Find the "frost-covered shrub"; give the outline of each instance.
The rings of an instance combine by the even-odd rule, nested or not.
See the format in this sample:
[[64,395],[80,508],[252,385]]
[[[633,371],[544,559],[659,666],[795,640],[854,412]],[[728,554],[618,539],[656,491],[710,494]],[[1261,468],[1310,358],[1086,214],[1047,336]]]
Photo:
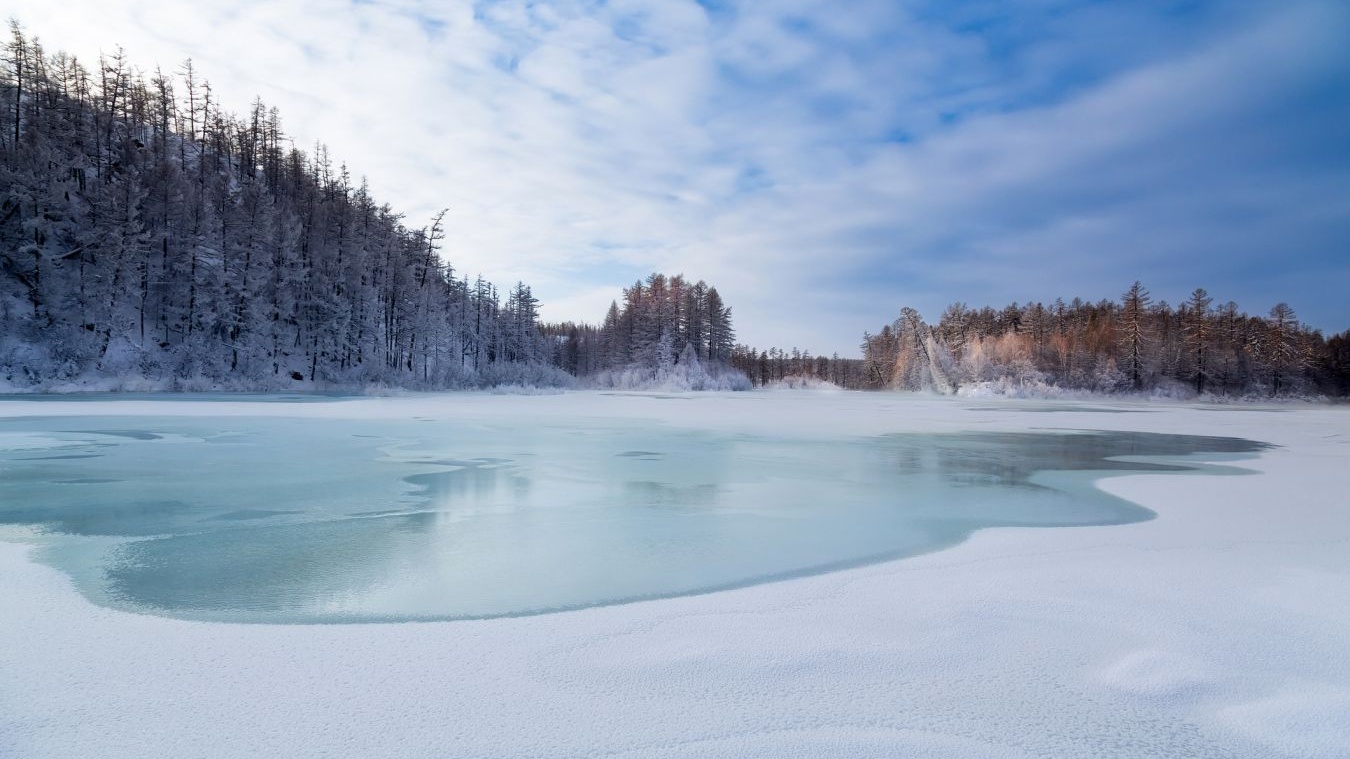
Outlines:
[[575,386],[575,378],[557,367],[539,362],[492,363],[478,373],[478,386],[484,388],[501,386],[546,387],[566,388]]
[[974,383],[960,387],[957,393],[960,397],[975,398],[984,398],[999,397],[1025,399],[1064,399],[1083,398],[1092,396],[1091,391],[1066,389],[1042,380],[1018,381],[1008,377],[1003,377],[999,379]]
[[508,384],[506,385],[498,385],[489,389],[490,393],[496,395],[523,395],[527,396],[548,395],[556,395],[564,393],[564,389],[560,387],[543,387]]
[[1115,359],[1108,357],[1099,363],[1093,374],[1092,389],[1102,393],[1113,393],[1120,392],[1128,388],[1130,384],[1129,378],[1118,369]]
[[1148,398],[1156,400],[1171,400],[1175,401],[1186,400],[1191,400],[1197,397],[1197,393],[1192,386],[1164,377],[1157,381],[1157,384],[1148,390]]
[[742,391],[751,389],[750,380],[739,370],[717,362],[707,363],[701,362],[692,348],[687,346],[680,356],[677,363],[653,366],[645,363],[636,363],[615,369],[605,370],[588,379],[588,385],[601,388],[627,390],[655,390],[673,392],[700,391]]
[[809,390],[827,392],[838,392],[842,390],[839,386],[827,381],[808,375],[792,375],[766,384],[764,389],[775,390]]

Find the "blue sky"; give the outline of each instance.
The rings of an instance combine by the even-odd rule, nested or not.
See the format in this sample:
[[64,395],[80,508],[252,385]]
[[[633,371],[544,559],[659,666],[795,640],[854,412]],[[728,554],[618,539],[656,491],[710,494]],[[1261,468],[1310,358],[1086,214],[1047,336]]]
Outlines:
[[876,330],[909,304],[934,320],[946,305],[1115,298],[1136,278],[1173,304],[1199,286],[1256,314],[1287,300],[1304,321],[1330,332],[1350,328],[1350,4],[1338,0],[1143,2],[869,2],[618,0],[611,2],[422,2],[398,0],[185,3],[0,0],[0,7],[48,44],[89,59],[120,44],[140,67],[173,69],[190,56],[229,106],[243,111],[256,93],[282,110],[285,128],[303,148],[321,140],[415,226],[448,206],[446,254],[462,272],[533,285],[547,319],[599,320],[620,287],[655,269],[709,280],[723,292],[744,342],[855,356],[863,330]]

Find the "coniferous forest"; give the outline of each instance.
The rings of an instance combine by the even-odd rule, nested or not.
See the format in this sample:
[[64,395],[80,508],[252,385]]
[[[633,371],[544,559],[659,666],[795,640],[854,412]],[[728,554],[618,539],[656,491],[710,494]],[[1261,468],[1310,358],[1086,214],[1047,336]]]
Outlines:
[[748,386],[743,377],[724,368],[733,335],[729,312],[714,287],[657,274],[625,291],[623,305],[599,328],[573,324],[540,329],[538,301],[524,282],[503,293],[490,282],[461,275],[439,253],[445,233],[439,216],[418,227],[378,200],[320,145],[308,154],[287,140],[279,112],[256,99],[242,117],[229,112],[189,60],[175,72],[138,72],[122,52],[101,58],[92,71],[65,53],[49,54],[12,22],[0,89],[0,378],[13,386],[49,387],[80,380],[116,378],[115,388],[264,389],[378,384],[426,389],[504,384],[567,385],[575,374],[594,375],[602,384],[630,386],[667,379],[696,387]]
[[307,153],[287,138],[279,112],[256,99],[241,116],[227,109],[189,59],[174,71],[140,71],[120,49],[89,67],[62,52],[49,53],[12,21],[0,65],[0,382],[14,388],[99,387],[118,389],[295,389],[381,385],[415,388],[479,387],[498,384],[569,385],[578,377],[595,386],[738,390],[752,385],[829,383],[846,388],[1014,392],[1056,389],[1228,395],[1350,394],[1350,332],[1326,339],[1281,302],[1263,316],[1251,316],[1197,288],[1184,304],[1155,303],[1137,282],[1118,301],[1012,304],[999,310],[952,304],[933,325],[907,307],[895,322],[863,336],[861,360],[736,345],[730,310],[714,286],[657,272],[625,289],[599,324],[541,324],[538,301],[524,282],[506,289],[456,270],[441,254],[443,213],[418,225],[381,202],[320,144]]

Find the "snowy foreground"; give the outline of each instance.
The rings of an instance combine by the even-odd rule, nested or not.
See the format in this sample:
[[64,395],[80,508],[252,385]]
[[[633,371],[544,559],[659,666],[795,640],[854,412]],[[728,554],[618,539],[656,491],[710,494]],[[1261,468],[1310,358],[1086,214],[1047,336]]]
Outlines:
[[[828,436],[959,430],[1102,429],[1244,437],[1280,446],[1237,464],[1256,476],[1149,474],[1106,479],[1100,487],[1158,512],[1155,521],[1105,527],[983,530],[955,548],[893,562],[725,592],[523,618],[433,623],[271,626],[188,622],[110,610],[88,603],[61,572],[32,562],[25,543],[0,543],[0,756],[7,757],[914,757],[1347,757],[1350,747],[1350,409],[1328,407],[1111,406],[1131,413],[1101,413],[1104,404],[960,400],[852,393],[764,392],[726,395],[652,396],[581,393],[538,397],[461,395],[293,404],[242,404],[239,413],[357,418],[404,415],[443,420],[573,417],[647,419],[674,426],[765,434]],[[0,415],[217,413],[193,402],[6,401]]]

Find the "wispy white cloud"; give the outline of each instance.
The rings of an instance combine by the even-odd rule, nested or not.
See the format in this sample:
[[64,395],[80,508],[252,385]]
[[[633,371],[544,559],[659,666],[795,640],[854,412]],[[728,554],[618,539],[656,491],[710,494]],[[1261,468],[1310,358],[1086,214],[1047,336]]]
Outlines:
[[461,272],[534,284],[547,318],[598,320],[618,288],[653,268],[711,280],[735,307],[741,337],[749,342],[853,353],[863,329],[875,329],[906,303],[933,315],[952,299],[979,303],[1065,296],[1111,297],[1137,277],[1174,301],[1197,284],[1258,310],[1287,299],[1307,317],[1341,329],[1350,313],[1325,293],[1327,281],[1347,283],[1344,240],[1350,238],[1350,154],[1336,128],[1350,115],[1350,54],[1342,43],[1350,16],[1336,1],[1110,5],[1052,2],[1019,5],[871,2],[696,3],[683,0],[420,2],[416,0],[142,3],[67,0],[4,8],[47,42],[87,58],[121,43],[136,64],[174,69],[190,55],[226,104],[243,111],[256,93],[282,109],[286,127],[302,148],[321,140],[415,226],[448,205],[447,254]]

